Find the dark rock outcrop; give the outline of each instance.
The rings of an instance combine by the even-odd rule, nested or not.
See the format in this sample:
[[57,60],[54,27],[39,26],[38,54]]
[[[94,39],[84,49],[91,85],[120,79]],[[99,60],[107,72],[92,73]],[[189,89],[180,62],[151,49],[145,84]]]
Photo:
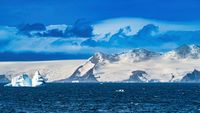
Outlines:
[[86,72],[84,75],[80,76],[78,75],[80,75],[80,71],[78,70],[83,66],[80,66],[69,78],[65,79],[64,79],[58,82],[71,82],[75,81],[82,82],[98,82],[96,78],[93,73],[93,68]]
[[148,82],[148,79],[146,77],[147,73],[145,71],[137,70],[138,71],[133,71],[132,74],[128,80],[125,80],[125,82],[130,82],[139,83]]

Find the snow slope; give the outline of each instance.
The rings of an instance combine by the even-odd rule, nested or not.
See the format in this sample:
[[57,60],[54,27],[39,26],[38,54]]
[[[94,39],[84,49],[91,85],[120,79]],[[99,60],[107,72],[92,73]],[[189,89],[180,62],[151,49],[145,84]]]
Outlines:
[[40,71],[41,74],[46,76],[48,78],[48,82],[50,82],[58,80],[63,79],[70,76],[78,66],[84,62],[86,60],[59,60],[57,61],[43,61],[25,62],[0,62],[0,75],[5,75],[13,77],[20,75],[24,73],[26,73],[32,78],[34,75],[36,71]]

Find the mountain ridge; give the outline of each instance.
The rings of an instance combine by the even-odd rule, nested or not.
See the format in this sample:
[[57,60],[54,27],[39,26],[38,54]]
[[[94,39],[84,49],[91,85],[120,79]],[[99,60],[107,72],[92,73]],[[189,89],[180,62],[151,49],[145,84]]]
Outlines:
[[[137,82],[152,82],[156,80],[156,81],[165,82],[175,82],[180,81],[181,83],[181,79],[189,73],[199,65],[194,64],[193,63],[194,67],[189,67],[192,69],[183,70],[185,69],[178,69],[181,67],[177,66],[188,62],[188,66],[193,64],[189,63],[189,59],[194,61],[194,62],[199,59],[200,51],[200,46],[196,45],[182,45],[174,50],[164,53],[155,52],[144,49],[134,49],[127,52],[123,52],[118,54],[114,54],[110,55],[102,53],[96,53],[95,55],[88,59],[86,63],[81,65],[72,75],[81,76],[80,72],[85,74],[81,74],[85,76],[87,75],[84,75],[90,71],[91,73],[92,71],[93,79],[96,78],[95,81],[104,82],[119,82],[119,80],[118,79],[114,80],[114,75],[118,75],[118,77],[122,77],[121,82],[126,81],[130,81],[131,83],[131,78],[134,78],[138,80]],[[168,64],[163,64],[169,66],[168,69],[169,71],[166,71],[165,67],[154,67],[152,65],[152,69],[148,66],[158,63],[162,64],[163,62],[166,63],[170,63]],[[123,77],[123,73],[121,76],[119,75],[120,71],[120,66],[122,69],[124,65],[125,66],[129,68],[124,68],[123,71],[126,71],[126,77]],[[159,71],[162,73],[156,72],[156,70],[157,69],[161,68],[165,72]],[[143,76],[143,74],[148,75],[148,79]],[[134,65],[135,69],[131,69],[131,65]],[[178,65],[173,69],[172,65]],[[145,78],[145,80],[140,80],[140,78]],[[112,74],[112,78],[108,76]],[[100,79],[104,77],[108,79]],[[115,69],[117,66],[119,70]],[[172,56],[171,53],[175,53]],[[130,67],[126,66],[130,64]],[[175,64],[175,63],[179,63],[180,64]],[[170,71],[171,69],[172,71],[171,73]],[[73,76],[69,76],[72,77],[73,79]],[[86,79],[83,80],[87,81]],[[182,68],[184,68],[183,65]],[[171,65],[169,64],[172,63]],[[136,73],[138,74],[133,74]]]

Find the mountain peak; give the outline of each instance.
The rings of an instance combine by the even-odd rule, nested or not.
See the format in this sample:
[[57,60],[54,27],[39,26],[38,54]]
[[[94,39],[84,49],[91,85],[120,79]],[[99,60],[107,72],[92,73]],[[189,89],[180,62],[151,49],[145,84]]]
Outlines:
[[188,73],[183,77],[181,81],[184,82],[199,82],[200,80],[200,71],[199,71],[196,69],[194,69],[194,71],[190,73]]
[[189,58],[196,59],[200,58],[200,46],[198,45],[193,45],[195,44],[191,45],[185,45],[187,44],[183,45],[179,47],[174,50],[171,51],[165,54],[165,56],[166,58],[179,59]]
[[127,52],[124,52],[120,54],[119,55],[119,59],[122,61],[129,60],[127,61],[137,62],[150,59],[151,58],[160,55],[158,53],[154,52],[144,49],[134,49]]
[[98,62],[102,62],[107,59],[108,59],[109,56],[101,52],[98,52],[96,53],[88,60],[95,64],[100,63]]

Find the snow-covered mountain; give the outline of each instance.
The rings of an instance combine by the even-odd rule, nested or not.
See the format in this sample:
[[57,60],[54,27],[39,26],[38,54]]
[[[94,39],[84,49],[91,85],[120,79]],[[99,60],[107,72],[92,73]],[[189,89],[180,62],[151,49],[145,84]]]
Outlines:
[[[188,73],[192,73],[194,69],[200,70],[200,65],[199,67],[200,61],[200,47],[197,45],[184,45],[174,50],[164,53],[155,52],[143,49],[134,49],[129,51],[116,54],[97,53],[91,57],[87,60],[79,60],[61,61],[29,62],[31,63],[25,62],[10,62],[8,63],[4,62],[0,63],[0,69],[1,75],[11,76],[13,80],[17,75],[23,75],[23,73],[27,73],[32,79],[32,84],[42,83],[40,80],[42,75],[46,75],[46,78],[48,78],[48,82],[60,81],[63,82],[180,82],[193,81],[198,82],[198,76],[193,77]],[[38,70],[42,73],[41,74],[37,72],[33,75],[32,73]],[[23,77],[18,77],[15,79],[23,78]],[[33,83],[34,81],[37,83]]]
[[144,71],[136,70],[138,71],[133,71],[132,74],[128,80],[125,80],[125,82],[130,82],[133,83],[131,82],[135,83],[134,82],[138,83],[147,82],[149,81],[147,77],[149,75]]
[[119,54],[109,55],[102,53],[97,53],[86,61],[87,62],[77,68],[73,74],[68,78],[64,80],[61,81],[66,82],[72,81],[89,82],[94,82],[98,81],[98,78],[100,78],[99,74],[99,70],[101,70],[101,68],[110,64],[114,64],[122,62],[122,63],[131,62],[138,62],[147,60],[152,58],[155,57],[159,56],[160,54],[143,49],[136,49],[126,52],[124,52]]
[[94,74],[94,72],[93,74],[95,68],[98,68],[98,65],[102,65],[100,66],[104,65],[104,64],[109,62],[112,61],[112,58],[108,55],[101,53],[96,53],[95,55],[90,58],[82,65],[78,67],[75,71],[69,78],[68,78],[60,81],[65,82],[77,81],[84,82],[97,82],[96,78]]
[[195,69],[200,69],[200,56],[200,47],[197,45],[184,45],[176,49],[169,52],[163,54],[143,49],[134,49],[130,51],[117,54],[109,55],[101,53],[96,54],[86,61],[83,65],[79,66],[69,78],[63,80],[63,82],[75,81],[84,82],[88,81],[89,82],[97,82],[95,81],[104,82],[124,82],[122,81],[129,82],[178,82],[182,80],[182,78]]
[[167,58],[174,59],[181,59],[186,58],[199,59],[200,57],[200,46],[196,45],[183,45],[181,46],[176,49],[165,54],[166,59]]
[[21,75],[24,73],[28,74],[31,78],[34,76],[36,71],[39,71],[41,75],[46,75],[46,78],[48,78],[48,82],[51,82],[67,78],[71,75],[72,75],[74,70],[78,69],[76,68],[78,67],[86,61],[87,60],[55,60],[51,61],[33,61],[19,62],[21,61],[15,62],[0,62],[0,75],[4,75],[9,78],[10,81],[12,76],[13,77]]
[[118,60],[124,62],[124,61],[127,62],[127,61],[130,62],[137,62],[146,60],[150,59],[154,57],[156,57],[160,55],[159,53],[154,52],[144,49],[134,49],[127,52],[124,52],[117,55],[116,57],[118,57]]
[[195,69],[194,70],[194,71],[185,75],[182,79],[181,82],[200,82],[200,71],[199,71]]

